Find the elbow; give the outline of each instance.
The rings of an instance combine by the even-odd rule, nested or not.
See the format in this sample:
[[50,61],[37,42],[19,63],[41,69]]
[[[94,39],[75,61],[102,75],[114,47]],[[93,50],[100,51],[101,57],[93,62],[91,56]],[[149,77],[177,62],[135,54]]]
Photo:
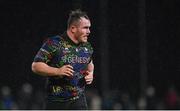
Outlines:
[[37,67],[36,63],[33,62],[31,66],[31,68],[32,72],[37,73],[38,73],[37,68]]

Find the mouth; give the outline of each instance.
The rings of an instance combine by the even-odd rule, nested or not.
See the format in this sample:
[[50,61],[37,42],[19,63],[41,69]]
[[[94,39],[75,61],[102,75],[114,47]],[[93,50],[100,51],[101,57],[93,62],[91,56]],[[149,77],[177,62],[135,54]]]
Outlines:
[[88,39],[88,36],[83,37],[86,39]]
[[88,35],[85,35],[84,38],[88,38]]

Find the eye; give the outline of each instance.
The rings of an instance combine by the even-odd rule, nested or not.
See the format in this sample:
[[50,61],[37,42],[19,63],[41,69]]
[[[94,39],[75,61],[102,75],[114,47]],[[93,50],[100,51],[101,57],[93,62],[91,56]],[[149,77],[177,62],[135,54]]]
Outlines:
[[89,27],[84,27],[85,29],[89,29]]

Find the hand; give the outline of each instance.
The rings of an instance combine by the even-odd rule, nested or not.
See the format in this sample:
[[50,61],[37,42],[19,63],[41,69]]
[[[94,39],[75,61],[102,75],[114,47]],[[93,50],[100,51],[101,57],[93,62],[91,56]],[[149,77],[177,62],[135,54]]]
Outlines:
[[91,84],[93,80],[93,73],[92,72],[86,71],[86,75],[85,78],[86,84]]
[[60,76],[64,75],[69,77],[73,76],[74,71],[72,66],[70,65],[65,65],[63,66],[59,68],[58,67],[56,73]]

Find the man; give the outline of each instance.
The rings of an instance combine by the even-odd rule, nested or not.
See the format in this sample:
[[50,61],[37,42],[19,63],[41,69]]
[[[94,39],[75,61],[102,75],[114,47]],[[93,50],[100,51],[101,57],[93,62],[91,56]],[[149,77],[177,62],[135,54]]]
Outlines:
[[58,35],[53,37],[49,37],[44,43],[36,55],[32,64],[32,72],[48,77],[47,88],[46,109],[87,109],[87,105],[86,98],[84,92],[86,84],[91,84],[93,80],[93,75],[94,67],[92,59],[93,49],[88,41],[88,37],[90,33],[90,29],[89,29],[91,25],[90,20],[86,13],[79,10],[75,10],[70,13],[67,24],[67,29],[62,35]]

